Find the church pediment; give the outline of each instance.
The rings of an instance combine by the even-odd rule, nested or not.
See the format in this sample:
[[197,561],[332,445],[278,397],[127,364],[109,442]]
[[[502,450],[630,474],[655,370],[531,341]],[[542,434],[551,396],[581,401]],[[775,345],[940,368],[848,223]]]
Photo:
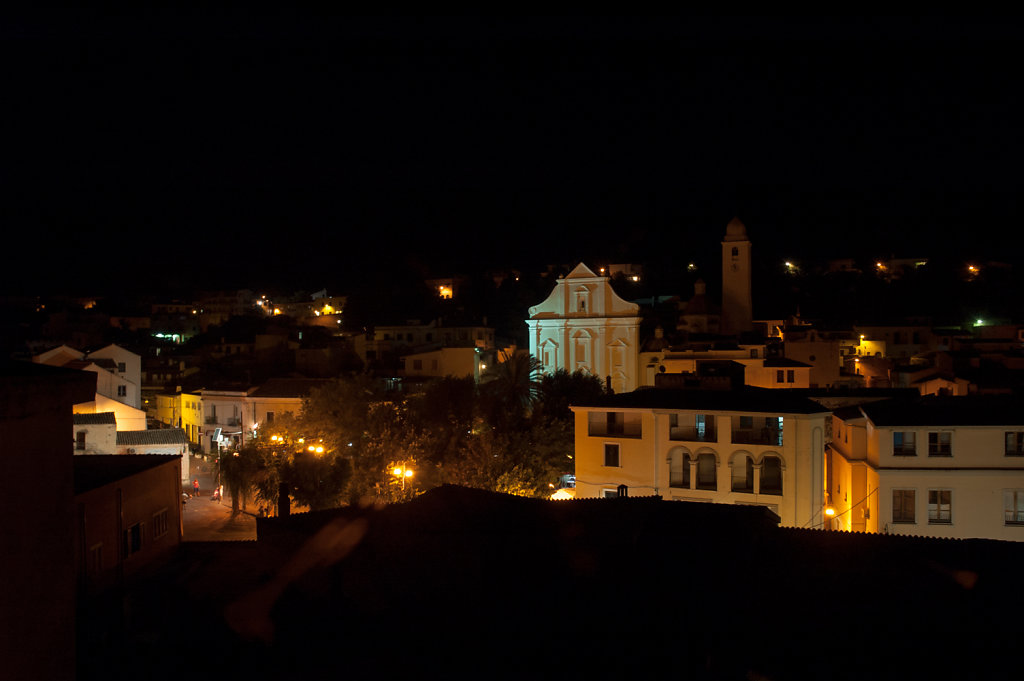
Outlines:
[[554,289],[543,303],[529,308],[530,319],[554,319],[632,317],[639,314],[639,305],[622,300],[613,290],[607,277],[597,275],[581,261],[566,277],[559,279]]
[[595,278],[599,276],[591,270],[581,261],[564,279],[589,278]]

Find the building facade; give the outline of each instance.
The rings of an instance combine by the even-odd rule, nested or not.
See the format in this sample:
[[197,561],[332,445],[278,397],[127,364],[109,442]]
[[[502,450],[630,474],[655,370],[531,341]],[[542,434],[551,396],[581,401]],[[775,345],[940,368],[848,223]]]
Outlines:
[[632,495],[657,495],[677,500],[766,506],[779,515],[784,526],[806,527],[820,522],[824,512],[824,449],[828,410],[811,400],[775,391],[750,389],[739,391],[717,391],[645,389],[604,399],[598,404],[574,406],[576,498],[615,496],[619,485],[625,485]]
[[607,277],[597,275],[581,262],[565,277],[558,280],[554,289],[544,302],[530,308],[528,321],[530,352],[541,364],[544,372],[552,373],[560,368],[570,372],[579,370],[596,376],[607,383],[615,393],[632,391],[639,385],[638,352],[639,305],[622,300],[613,290]]
[[1014,397],[990,396],[932,397],[875,402],[836,411],[833,420],[833,431],[828,460],[828,500],[835,510],[834,528],[838,529],[957,538],[983,538],[1024,541],[1024,403]]

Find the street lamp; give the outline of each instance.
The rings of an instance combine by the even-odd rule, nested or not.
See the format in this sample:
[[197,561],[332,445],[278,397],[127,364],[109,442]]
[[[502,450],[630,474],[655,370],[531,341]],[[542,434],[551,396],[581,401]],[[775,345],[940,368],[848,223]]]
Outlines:
[[406,478],[411,478],[414,474],[413,470],[405,466],[396,466],[391,473],[400,479],[402,492],[404,493],[405,489],[405,484]]

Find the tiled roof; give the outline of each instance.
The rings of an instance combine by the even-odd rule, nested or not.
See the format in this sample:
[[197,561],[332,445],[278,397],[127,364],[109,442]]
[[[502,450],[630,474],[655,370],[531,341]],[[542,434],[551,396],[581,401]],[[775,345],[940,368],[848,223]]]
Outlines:
[[171,429],[158,429],[139,431],[116,431],[116,444],[128,446],[157,445],[175,444],[186,445],[188,441],[182,428],[173,428]]
[[100,425],[104,424],[111,425],[116,425],[116,416],[114,412],[104,412],[100,413],[77,413],[73,415],[73,425]]

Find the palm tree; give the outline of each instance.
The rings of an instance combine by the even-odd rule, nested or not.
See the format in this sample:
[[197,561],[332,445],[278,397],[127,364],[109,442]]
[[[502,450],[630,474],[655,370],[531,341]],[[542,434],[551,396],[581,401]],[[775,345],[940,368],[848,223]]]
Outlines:
[[259,453],[255,447],[246,447],[232,452],[223,452],[220,457],[218,465],[218,473],[219,479],[232,499],[232,517],[236,516],[240,510],[244,510],[253,491],[256,477],[260,466]]
[[538,360],[526,351],[507,353],[503,351],[499,355],[499,361],[486,376],[481,391],[492,425],[499,430],[507,430],[520,424],[531,412],[540,395],[540,376],[543,368]]

